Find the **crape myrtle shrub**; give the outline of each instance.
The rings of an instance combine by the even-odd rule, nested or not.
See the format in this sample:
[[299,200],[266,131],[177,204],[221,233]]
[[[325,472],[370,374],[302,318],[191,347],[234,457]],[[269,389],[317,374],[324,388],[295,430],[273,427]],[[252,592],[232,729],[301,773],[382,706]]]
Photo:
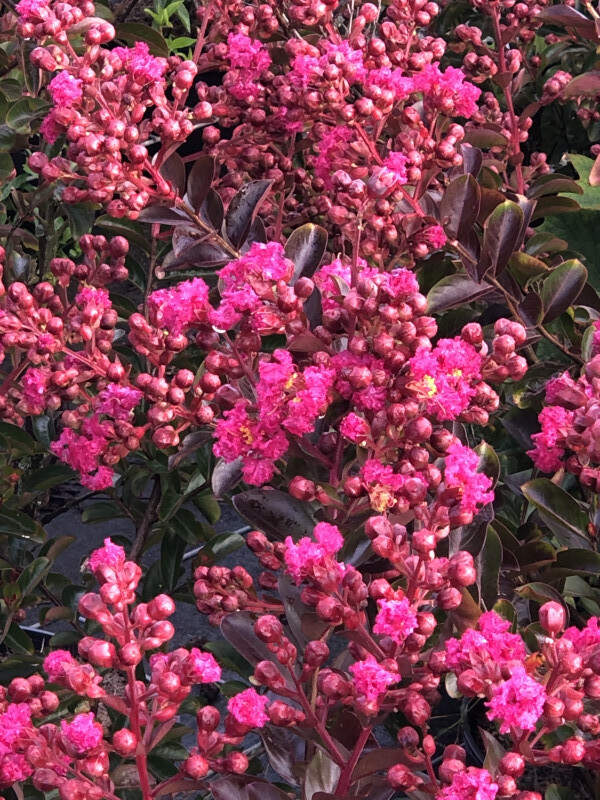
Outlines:
[[[597,13],[558,4],[501,2],[437,3],[210,2],[190,14],[182,2],[153,7],[153,27],[123,22],[103,6],[22,0],[1,18],[2,293],[0,299],[2,556],[0,732],[0,784],[9,796],[92,800],[189,794],[199,797],[283,800],[287,797],[445,800],[553,800],[567,795],[553,778],[566,774],[581,796],[595,796],[600,758],[600,643],[596,520],[600,473],[600,304],[594,232],[599,207]],[[80,587],[52,569],[68,538],[48,539],[42,524],[63,509],[65,485],[76,480],[86,489],[67,502],[83,507],[82,522],[127,518],[135,529],[131,540],[108,539],[85,560]],[[174,598],[192,603],[222,635],[203,647],[172,648]],[[34,606],[44,624],[65,619],[75,630],[54,635],[49,652],[39,656],[20,624]],[[214,534],[219,499],[230,499],[252,528],[248,534]],[[453,744],[442,745],[436,718],[443,694],[462,704]],[[158,543],[161,557],[143,573],[138,560]],[[485,761],[472,748],[473,717],[480,725]],[[191,576],[182,555],[189,545],[200,549]],[[240,546],[250,548],[261,568],[251,575]],[[239,565],[225,568],[218,560],[234,550]]]

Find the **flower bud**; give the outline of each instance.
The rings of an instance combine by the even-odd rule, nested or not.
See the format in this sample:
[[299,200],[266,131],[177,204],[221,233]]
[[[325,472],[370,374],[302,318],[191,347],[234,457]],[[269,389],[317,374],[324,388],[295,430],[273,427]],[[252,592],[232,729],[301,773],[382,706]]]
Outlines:
[[539,610],[539,620],[541,625],[547,633],[554,635],[561,632],[564,628],[566,623],[566,613],[564,607],[558,602],[551,601],[542,605]]
[[126,727],[115,732],[112,742],[114,748],[117,753],[122,756],[128,756],[133,754],[137,747],[138,742],[137,738],[133,732]]

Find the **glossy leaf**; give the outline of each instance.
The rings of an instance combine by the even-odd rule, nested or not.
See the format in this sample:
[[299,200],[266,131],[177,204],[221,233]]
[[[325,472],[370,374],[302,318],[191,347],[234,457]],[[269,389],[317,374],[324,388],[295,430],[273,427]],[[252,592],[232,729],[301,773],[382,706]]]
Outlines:
[[478,267],[478,273],[481,278],[489,271],[493,276],[499,274],[507,264],[518,243],[524,216],[523,211],[518,204],[511,201],[506,200],[496,207],[485,223],[481,257],[481,261]]
[[196,212],[200,210],[207,197],[209,191],[215,176],[215,161],[213,157],[205,155],[201,155],[195,161],[187,179],[187,196],[190,203]]
[[311,223],[306,224],[294,230],[287,240],[285,247],[285,255],[293,262],[295,266],[292,284],[296,282],[301,276],[311,278],[315,271],[319,266],[327,245],[327,233],[325,229],[318,225]]
[[440,217],[446,233],[448,237],[461,241],[474,224],[478,217],[481,199],[481,190],[476,180],[470,173],[457,178],[451,182],[444,193],[440,206]]
[[587,534],[588,517],[579,505],[569,494],[546,478],[538,478],[522,485],[522,491],[527,500],[535,506],[540,516],[563,546],[592,549]]
[[318,749],[307,768],[304,778],[304,793],[307,800],[311,800],[316,793],[321,792],[331,794],[335,791],[341,772],[340,767],[327,755]]
[[232,462],[226,462],[221,458],[214,467],[211,478],[211,487],[215,497],[221,498],[233,489],[240,481],[242,477],[242,459],[237,459]]
[[574,31],[581,36],[592,40],[596,40],[596,30],[593,22],[590,18],[573,8],[565,4],[559,4],[546,8],[542,8],[540,12],[540,19],[549,24]]
[[578,259],[571,259],[558,266],[543,282],[541,294],[544,310],[544,322],[549,322],[558,317],[577,300],[587,280],[587,270]]
[[272,180],[258,180],[244,185],[231,200],[225,219],[225,227],[228,239],[235,248],[240,247],[247,235],[253,220],[258,212],[261,204],[272,186]]
[[571,548],[558,553],[555,565],[557,569],[566,570],[569,574],[592,575],[596,575],[600,574],[600,554],[596,552],[586,549]]
[[47,536],[41,525],[22,512],[5,508],[0,508],[0,535],[14,536],[23,539],[39,543],[43,542]]
[[73,480],[77,475],[71,468],[64,464],[56,463],[28,473],[22,478],[22,487],[24,492],[35,492],[44,491],[61,484]]
[[144,24],[133,22],[122,23],[116,27],[117,38],[132,46],[139,40],[147,44],[152,55],[166,58],[170,55],[168,46],[162,35],[154,29]]
[[190,225],[190,219],[185,215],[166,205],[157,204],[147,206],[139,213],[138,220],[149,223],[160,223],[168,226],[181,225]]
[[186,173],[185,165],[179,153],[173,152],[160,167],[160,173],[171,185],[177,194],[181,197],[185,191]]
[[458,273],[444,278],[434,285],[427,295],[428,301],[428,313],[435,314],[466,304],[475,302],[494,290],[489,284],[476,282],[464,273]]
[[179,255],[173,254],[171,257],[167,257],[163,263],[163,269],[167,272],[183,268],[213,269],[226,263],[231,259],[231,255],[220,247],[209,242],[198,242],[183,250]]
[[484,545],[477,559],[478,584],[479,584],[480,599],[488,610],[492,608],[498,597],[499,587],[500,568],[502,563],[502,547],[499,536],[492,527],[488,526]]
[[25,567],[19,576],[17,583],[21,592],[24,597],[32,592],[35,587],[39,584],[50,567],[51,562],[48,558],[40,557],[33,561]]
[[236,495],[233,499],[233,504],[238,513],[247,520],[249,524],[261,530],[271,539],[282,540],[289,536],[295,539],[311,535],[315,524],[307,510],[307,506],[284,492],[276,489],[262,488],[254,488]]

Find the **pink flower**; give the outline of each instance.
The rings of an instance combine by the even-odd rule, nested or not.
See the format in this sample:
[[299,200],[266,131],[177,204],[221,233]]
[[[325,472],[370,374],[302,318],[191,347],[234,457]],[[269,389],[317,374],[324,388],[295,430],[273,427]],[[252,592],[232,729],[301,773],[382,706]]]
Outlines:
[[499,788],[497,784],[493,782],[491,775],[487,770],[470,767],[463,771],[455,773],[451,784],[443,788],[436,796],[436,800],[495,800]]
[[447,241],[447,237],[441,225],[433,225],[426,229],[425,234],[425,238],[431,245],[437,249],[443,248]]
[[493,501],[494,493],[490,488],[493,482],[487,475],[477,472],[479,461],[478,455],[470,448],[462,445],[457,441],[450,446],[445,460],[444,481],[447,488],[461,489],[460,509],[464,511],[474,513],[482,506]]
[[542,714],[546,698],[546,693],[543,685],[529,676],[522,665],[518,665],[513,668],[509,679],[493,687],[491,700],[487,704],[489,710],[486,714],[490,720],[500,720],[500,733],[508,733],[513,727],[522,731],[534,731],[537,723]]
[[454,419],[468,408],[470,400],[476,393],[476,383],[481,380],[481,371],[482,358],[472,345],[457,337],[453,339],[441,339],[432,350],[421,349],[410,359],[409,364],[411,382],[409,386],[426,403],[428,413],[435,414],[440,421]]
[[31,722],[31,712],[28,703],[11,703],[6,707],[6,711],[0,715],[0,757],[9,754],[13,750],[13,746],[17,740],[24,732],[32,727]]
[[406,479],[404,475],[394,473],[393,467],[388,464],[384,464],[377,459],[368,459],[362,466],[359,474],[368,492],[372,508],[381,513],[393,507],[398,503],[396,495],[405,484]]
[[103,312],[111,308],[112,304],[107,290],[93,287],[84,287],[78,293],[75,298],[77,305],[89,314],[95,312],[95,316],[100,317]]
[[231,698],[228,702],[228,711],[239,724],[247,728],[262,728],[267,723],[269,718],[265,712],[265,708],[268,703],[268,698],[258,694],[254,688],[249,688]]
[[130,413],[141,400],[144,394],[139,390],[129,386],[123,386],[114,383],[110,383],[99,393],[96,403],[96,411],[100,414],[105,414],[116,420],[125,420],[129,419]]
[[253,485],[262,485],[271,479],[275,471],[275,464],[287,451],[289,445],[286,435],[281,431],[274,431],[259,420],[252,420],[248,413],[249,402],[245,400],[238,400],[232,409],[225,411],[216,424],[214,433],[215,441],[213,448],[214,453],[229,463],[241,457],[243,461],[243,475],[246,482]]
[[40,132],[42,136],[49,144],[53,144],[63,132],[63,128],[57,123],[55,109],[52,109],[44,118],[40,127]]
[[446,662],[449,668],[462,670],[486,661],[494,665],[515,662],[521,662],[525,659],[527,654],[523,641],[520,636],[509,632],[510,622],[502,618],[494,610],[481,615],[477,624],[477,629],[467,629],[460,639],[449,638],[445,643],[446,653]]
[[191,682],[199,684],[215,682],[221,680],[221,668],[211,653],[203,652],[197,648],[192,648],[187,659],[185,660],[184,669],[187,677]]
[[318,523],[313,532],[316,542],[306,537],[301,538],[298,542],[294,542],[289,536],[284,540],[285,548],[284,559],[287,571],[298,585],[304,580],[316,579],[320,582],[337,583],[344,573],[344,566],[338,562],[334,557],[343,545],[343,538],[337,526],[326,523]]
[[141,85],[152,82],[159,81],[164,75],[167,69],[167,60],[163,58],[157,57],[150,55],[149,47],[147,43],[138,41],[133,48],[117,47],[112,50],[111,54],[118,57],[122,61],[124,70],[132,75],[135,82]]
[[93,712],[77,714],[71,722],[61,721],[61,734],[68,746],[80,756],[87,755],[93,750],[98,747],[103,737],[103,730],[101,725],[96,720]]
[[79,103],[82,98],[82,81],[65,71],[61,71],[49,82],[48,89],[55,105],[68,108]]
[[391,638],[398,645],[402,645],[406,639],[417,627],[417,617],[410,603],[399,589],[393,599],[378,599],[378,611],[373,629],[374,633]]
[[337,126],[330,130],[321,140],[318,145],[319,153],[315,161],[314,168],[315,175],[323,180],[326,189],[331,189],[333,185],[331,177],[336,170],[344,166],[347,155],[348,145],[354,138],[354,133],[348,126]]
[[438,64],[430,64],[414,76],[414,84],[417,91],[423,92],[425,100],[436,109],[448,116],[461,116],[469,118],[477,111],[477,101],[481,94],[481,90],[473,84],[467,81],[462,70],[451,66],[447,67],[444,72],[440,71]]
[[563,635],[564,638],[572,642],[576,652],[580,653],[585,649],[600,644],[600,629],[598,617],[590,617],[587,622],[585,628],[581,629],[574,627],[567,628]]
[[49,7],[49,0],[21,0],[16,6],[16,10],[22,22],[36,24],[42,21],[48,17]]
[[33,769],[28,762],[25,756],[20,753],[11,753],[0,760],[0,786],[9,787],[13,787],[17,783],[25,780],[32,775]]
[[240,258],[225,265],[218,273],[222,287],[221,292],[222,301],[220,307],[210,315],[212,324],[224,330],[234,326],[240,320],[243,312],[254,311],[249,321],[255,331],[261,332],[261,315],[256,313],[268,303],[274,303],[276,299],[275,284],[281,280],[287,283],[293,275],[294,263],[285,257],[283,248],[279,243],[271,242],[266,244],[254,242],[246,253]]
[[[554,472],[561,466],[565,453],[565,440],[572,428],[575,413],[557,405],[548,405],[543,407],[538,417],[542,430],[531,437],[536,447],[527,453],[542,472]],[[555,381],[550,388],[551,393],[560,390],[556,385]]]
[[164,328],[173,335],[178,335],[194,324],[205,323],[212,310],[208,301],[208,286],[200,277],[179,283],[173,287],[155,291],[148,297],[148,307],[151,320],[157,327]]
[[74,657],[67,650],[55,650],[46,657],[43,663],[43,668],[51,682],[56,682],[60,677],[64,675],[65,669],[72,666],[76,666],[78,663]]
[[89,558],[88,563],[90,570],[94,573],[102,568],[107,567],[117,572],[122,568],[126,560],[126,556],[124,548],[113,543],[110,538],[105,538],[103,547],[93,551]]
[[48,369],[40,369],[31,367],[25,372],[21,379],[21,384],[23,388],[23,394],[28,413],[33,414],[40,414],[45,410],[50,374]]
[[381,68],[369,70],[366,80],[367,85],[376,86],[383,90],[383,89],[394,92],[394,96],[395,102],[399,102],[408,98],[415,90],[414,79],[403,75],[402,70],[398,69],[393,70],[388,67],[381,67]]
[[382,667],[372,655],[368,655],[365,660],[354,662],[348,669],[354,677],[353,686],[355,695],[361,703],[362,710],[368,714],[376,714],[379,710],[379,700],[386,692],[389,686],[399,681],[401,676],[397,673],[393,673]]
[[396,182],[396,184],[405,184],[407,180],[406,164],[408,160],[404,154],[396,151],[391,151],[384,161],[383,164],[386,169],[393,174]]
[[113,470],[105,466],[100,466],[93,474],[81,475],[80,478],[81,485],[93,491],[100,491],[112,487],[115,474]]
[[362,446],[370,439],[371,433],[371,428],[368,422],[362,417],[350,411],[342,420],[340,426],[340,431],[343,436],[353,442],[358,443]]
[[232,70],[227,74],[224,83],[232,96],[237,100],[251,102],[262,87],[256,82],[269,67],[271,63],[271,59],[265,47],[259,40],[255,40],[241,33],[230,33],[227,40],[228,50],[228,57]]
[[262,42],[256,39],[252,39],[244,34],[240,33],[230,33],[227,40],[228,52],[228,58],[231,66],[235,69],[240,69],[254,77],[258,77],[264,70],[268,69],[271,63],[271,59],[265,47]]

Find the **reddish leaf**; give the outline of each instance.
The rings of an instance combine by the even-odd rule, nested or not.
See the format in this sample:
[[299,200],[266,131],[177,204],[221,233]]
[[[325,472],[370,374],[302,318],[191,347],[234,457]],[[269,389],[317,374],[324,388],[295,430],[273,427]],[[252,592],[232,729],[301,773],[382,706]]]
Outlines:
[[187,195],[190,203],[197,213],[206,199],[215,175],[215,159],[206,155],[201,155],[194,163],[187,180]]

